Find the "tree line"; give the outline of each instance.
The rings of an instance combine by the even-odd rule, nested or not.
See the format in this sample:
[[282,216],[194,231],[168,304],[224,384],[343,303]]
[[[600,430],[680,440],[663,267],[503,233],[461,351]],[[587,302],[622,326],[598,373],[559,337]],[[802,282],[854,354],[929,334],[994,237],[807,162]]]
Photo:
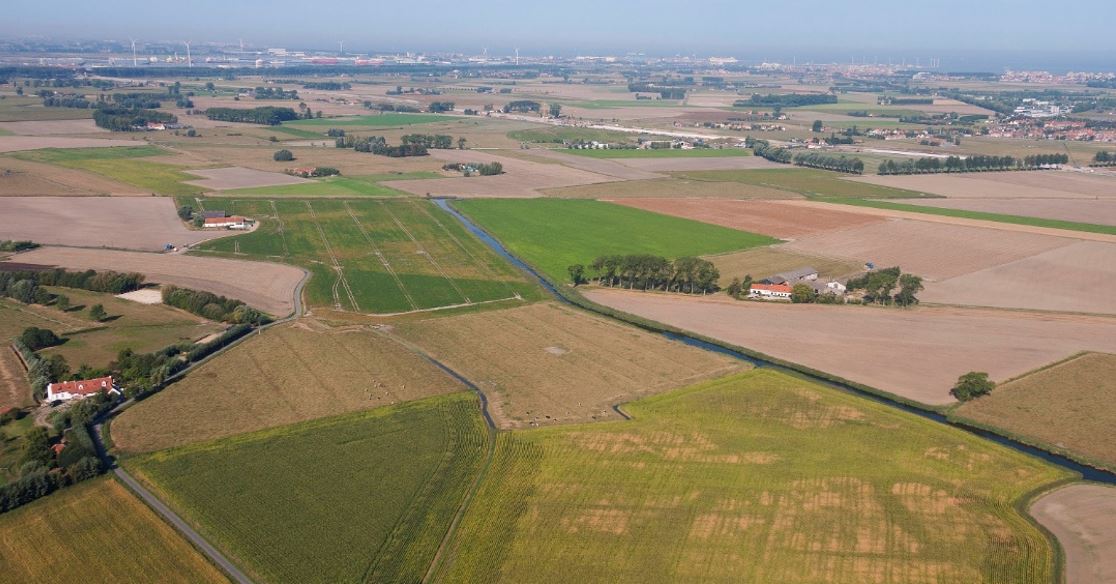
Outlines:
[[510,102],[503,107],[503,113],[519,112],[524,113],[533,112],[537,113],[541,111],[541,105],[539,102],[528,100],[518,100]]
[[329,81],[325,82],[301,82],[304,89],[324,90],[349,90],[353,87],[350,83],[344,82],[336,82]]
[[568,272],[574,285],[594,281],[603,286],[645,290],[656,290],[696,294],[704,294],[716,291],[720,273],[713,263],[697,257],[682,257],[672,261],[664,257],[647,254],[611,255],[597,257],[588,267],[578,264],[568,266]]
[[0,272],[0,296],[11,298],[26,304],[48,304],[55,300],[58,296],[47,291],[43,286],[56,286],[119,294],[137,290],[146,277],[138,273],[98,272],[91,270],[80,272],[70,272],[63,269],[54,269],[43,271],[22,271]]
[[933,97],[907,97],[885,96],[877,96],[877,105],[933,105],[934,101]]
[[442,166],[443,170],[462,172],[467,177],[476,174],[483,176],[493,176],[503,174],[502,164],[498,162],[490,163],[448,163]]
[[833,104],[838,102],[837,96],[833,94],[752,94],[748,100],[736,100],[733,105],[737,107],[769,107],[773,106],[788,107],[795,107],[825,104]]
[[748,147],[752,148],[754,154],[773,162],[789,164],[793,162],[793,154],[788,148],[774,146],[765,140],[754,140],[749,137],[746,142]]
[[841,155],[833,155],[816,152],[803,152],[794,156],[793,161],[795,165],[855,174],[862,174],[864,170],[864,164],[862,160],[858,158]]
[[0,252],[19,252],[37,248],[41,245],[29,240],[0,240]]
[[379,136],[373,136],[365,138],[360,138],[349,135],[336,138],[335,143],[336,148],[352,148],[358,152],[364,152],[391,157],[401,157],[424,156],[428,155],[428,148],[422,143],[412,143],[393,146],[388,143],[385,137]]
[[1116,165],[1116,151],[1111,152],[1107,151],[1098,151],[1095,155],[1091,166],[1109,166]]
[[286,90],[281,87],[255,87],[253,93],[254,99],[261,100],[295,100],[299,99],[298,90]]
[[211,107],[206,110],[206,114],[209,119],[218,121],[241,122],[268,125],[278,125],[286,121],[298,120],[300,115],[291,108],[267,106],[248,109],[221,107]]
[[919,303],[916,294],[924,289],[921,277],[907,273],[902,273],[900,267],[891,267],[869,272],[859,277],[851,279],[846,283],[847,291],[864,290],[864,303],[889,305],[893,303],[899,306],[906,307]]
[[171,285],[165,285],[162,290],[162,299],[165,304],[182,309],[210,320],[238,324],[247,324],[258,325],[265,324],[271,320],[268,316],[250,307],[242,301],[237,299],[232,299],[207,292],[178,287]]
[[112,131],[133,131],[137,129],[142,129],[149,123],[175,123],[179,120],[173,114],[149,109],[136,109],[120,107],[97,107],[92,114],[96,126]]
[[1038,169],[1068,163],[1070,158],[1065,154],[1040,154],[1018,158],[1010,156],[995,156],[975,155],[966,157],[950,156],[944,159],[936,157],[925,157],[900,161],[886,160],[879,166],[878,173],[882,175],[971,172]]

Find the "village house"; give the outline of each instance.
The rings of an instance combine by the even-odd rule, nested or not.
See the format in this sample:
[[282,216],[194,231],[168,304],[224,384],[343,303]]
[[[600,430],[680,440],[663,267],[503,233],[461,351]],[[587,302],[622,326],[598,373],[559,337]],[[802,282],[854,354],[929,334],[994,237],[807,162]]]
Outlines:
[[230,217],[208,217],[204,219],[203,228],[209,228],[244,229],[248,228],[250,219],[240,216],[232,216]]
[[792,292],[792,286],[785,283],[773,284],[756,283],[751,286],[748,295],[749,298],[767,299],[790,299]]
[[47,402],[62,401],[67,401],[85,398],[103,391],[110,395],[122,395],[119,386],[114,383],[112,376],[91,379],[59,382],[48,384],[46,394]]

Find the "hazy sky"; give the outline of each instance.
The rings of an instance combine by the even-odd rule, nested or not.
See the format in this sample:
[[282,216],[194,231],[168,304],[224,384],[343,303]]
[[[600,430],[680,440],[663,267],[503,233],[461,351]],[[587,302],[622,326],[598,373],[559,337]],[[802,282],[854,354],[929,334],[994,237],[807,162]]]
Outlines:
[[245,40],[256,46],[299,46],[334,47],[342,38],[351,50],[457,50],[473,53],[487,46],[492,53],[506,54],[518,46],[526,54],[584,54],[633,50],[657,54],[721,54],[762,58],[764,52],[774,56],[828,52],[863,57],[973,51],[1107,51],[1116,62],[1116,14],[1110,1],[1076,0],[1068,11],[1056,3],[1016,0],[910,2],[902,0],[844,2],[831,0],[735,1],[669,0],[450,1],[443,0],[391,1],[187,0],[181,2],[61,0],[5,0],[0,11],[0,34],[6,38],[36,35],[73,38],[191,39],[196,42]]

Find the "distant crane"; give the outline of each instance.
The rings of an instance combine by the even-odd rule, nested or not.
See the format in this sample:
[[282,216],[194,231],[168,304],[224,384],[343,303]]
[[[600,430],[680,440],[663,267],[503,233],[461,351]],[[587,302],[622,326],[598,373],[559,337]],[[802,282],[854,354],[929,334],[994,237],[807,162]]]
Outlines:
[[192,67],[192,60],[190,46],[191,41],[183,41],[186,48],[187,55],[187,59],[188,67]]
[[136,50],[136,43],[135,39],[131,39],[131,47],[133,55],[133,67],[137,67],[138,65]]

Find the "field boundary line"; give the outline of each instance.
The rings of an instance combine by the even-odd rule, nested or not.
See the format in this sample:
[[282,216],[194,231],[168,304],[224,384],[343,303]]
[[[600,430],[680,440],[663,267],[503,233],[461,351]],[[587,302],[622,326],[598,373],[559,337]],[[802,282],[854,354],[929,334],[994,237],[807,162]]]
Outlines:
[[361,311],[347,280],[344,275],[343,267],[334,253],[324,230],[321,226],[318,217],[309,200],[304,201],[304,202],[311,215],[312,219],[321,238],[335,270],[338,276],[332,288],[332,293],[335,301],[335,305],[338,310],[342,310],[341,301],[338,289],[339,286],[343,286],[350,301],[355,311]]
[[371,247],[374,253],[391,276],[413,309],[418,310],[417,304],[392,266],[373,239],[350,206],[348,201],[344,201],[343,205],[347,212]]
[[379,203],[397,226],[407,235],[416,246],[420,254],[424,256],[434,267],[438,272],[468,304],[473,304],[469,298],[460,288],[454,279],[450,277],[435,259],[415,237],[412,233],[397,217],[390,209],[390,205],[381,201]]
[[462,308],[515,300],[523,301],[522,296],[518,294],[508,297],[475,302],[454,304],[422,309],[417,309],[409,311],[388,313],[370,313],[378,317],[390,317],[433,312]]
[[492,276],[495,280],[500,282],[509,292],[515,292],[510,283],[502,278],[493,268],[490,262],[483,261],[474,254],[438,219],[434,213],[431,213],[428,207],[418,202],[412,202],[413,205],[422,210],[423,213],[432,219],[447,236],[477,265],[481,267]]

